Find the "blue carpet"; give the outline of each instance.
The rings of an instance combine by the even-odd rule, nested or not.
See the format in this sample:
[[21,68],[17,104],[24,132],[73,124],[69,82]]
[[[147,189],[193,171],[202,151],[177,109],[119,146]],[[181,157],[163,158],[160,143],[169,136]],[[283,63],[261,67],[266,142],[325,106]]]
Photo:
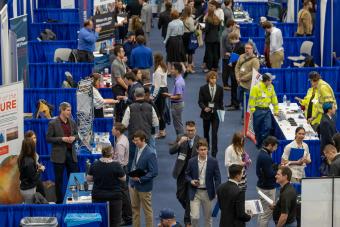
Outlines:
[[[159,221],[157,217],[161,209],[167,207],[175,210],[178,221],[183,225],[183,219],[184,211],[176,198],[176,181],[172,178],[171,174],[175,161],[176,156],[171,156],[168,152],[169,148],[168,143],[175,140],[175,132],[173,126],[171,125],[166,127],[167,136],[165,139],[157,140],[156,145],[158,158],[159,174],[154,181],[154,186],[152,194],[153,200],[153,207],[155,222],[155,226]],[[194,120],[197,125],[198,134],[203,137],[203,130],[202,121],[200,117],[200,109],[197,103],[198,97],[199,87],[205,84],[205,77],[200,68],[204,54],[204,47],[197,49],[194,59],[197,74],[190,74],[186,80],[185,103],[184,115],[183,118],[184,122],[188,120]],[[217,157],[222,177],[222,182],[226,182],[226,169],[224,165],[224,151],[231,141],[232,136],[234,132],[242,130],[240,110],[239,111],[226,112],[225,122],[220,124],[219,133],[219,142],[218,147],[219,151]],[[256,186],[257,179],[255,171],[255,166],[257,151],[255,145],[250,141],[246,141],[246,150],[251,157],[253,163],[248,171],[248,188],[245,196],[250,199],[257,199]],[[159,52],[166,56],[162,37],[158,29],[154,28],[151,33],[149,44],[154,53]],[[228,90],[224,97],[224,104],[230,104],[230,93]],[[220,215],[213,219],[213,225],[214,227],[219,225]],[[257,216],[254,216],[247,226],[256,226],[256,220]],[[169,79],[168,84],[171,92],[173,79]],[[220,72],[218,82],[222,84]],[[157,24],[156,18],[153,24]],[[203,226],[203,221],[200,225]]]

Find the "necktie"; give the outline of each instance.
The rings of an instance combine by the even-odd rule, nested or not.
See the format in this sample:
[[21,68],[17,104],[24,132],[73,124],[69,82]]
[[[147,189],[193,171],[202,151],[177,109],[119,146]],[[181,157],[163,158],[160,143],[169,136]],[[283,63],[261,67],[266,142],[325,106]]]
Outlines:
[[211,89],[211,96],[213,102],[214,96],[214,87],[211,87],[210,91]]
[[190,148],[194,147],[193,146],[193,139],[191,139],[189,143]]

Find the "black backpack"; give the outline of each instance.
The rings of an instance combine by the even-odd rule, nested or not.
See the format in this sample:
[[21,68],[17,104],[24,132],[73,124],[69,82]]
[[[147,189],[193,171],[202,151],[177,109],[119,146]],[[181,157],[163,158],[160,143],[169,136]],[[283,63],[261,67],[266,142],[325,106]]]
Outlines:
[[46,29],[40,33],[39,39],[43,41],[50,40],[55,40],[57,39],[56,35],[53,31],[49,29]]

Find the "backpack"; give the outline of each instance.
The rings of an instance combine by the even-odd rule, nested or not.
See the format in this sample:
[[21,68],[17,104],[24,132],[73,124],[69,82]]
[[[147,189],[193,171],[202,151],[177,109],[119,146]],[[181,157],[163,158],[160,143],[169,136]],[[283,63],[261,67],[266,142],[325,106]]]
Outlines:
[[51,40],[56,40],[56,38],[57,40],[56,35],[53,31],[49,29],[46,29],[40,33],[39,39],[42,41]]

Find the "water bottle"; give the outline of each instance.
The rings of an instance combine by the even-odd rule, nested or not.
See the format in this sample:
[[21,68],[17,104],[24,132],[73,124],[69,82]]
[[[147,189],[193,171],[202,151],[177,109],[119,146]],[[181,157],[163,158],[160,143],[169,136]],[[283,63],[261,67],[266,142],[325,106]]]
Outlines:
[[91,165],[91,163],[89,159],[87,159],[86,162],[86,175],[87,175],[90,169]]
[[283,97],[283,104],[286,105],[287,103],[287,96],[285,94]]

